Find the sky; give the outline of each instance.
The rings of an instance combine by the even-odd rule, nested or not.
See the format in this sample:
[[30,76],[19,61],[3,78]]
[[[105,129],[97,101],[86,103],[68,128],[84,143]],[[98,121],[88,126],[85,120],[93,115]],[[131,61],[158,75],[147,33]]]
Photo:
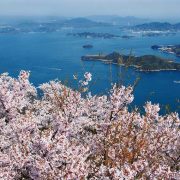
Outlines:
[[180,18],[180,12],[179,14],[180,6],[180,0],[0,0],[0,16],[8,15],[9,16],[15,15],[22,16],[50,16],[48,15],[54,16],[58,15],[59,16],[78,17],[76,16],[104,15],[112,15],[127,16],[131,16],[151,18]]

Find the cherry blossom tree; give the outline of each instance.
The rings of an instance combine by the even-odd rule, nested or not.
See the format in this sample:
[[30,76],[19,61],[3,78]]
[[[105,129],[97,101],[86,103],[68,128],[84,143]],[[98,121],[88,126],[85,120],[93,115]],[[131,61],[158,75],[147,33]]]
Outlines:
[[[43,93],[42,97],[38,95],[37,90],[29,81],[29,72],[21,71],[17,79],[11,77],[7,74],[0,75],[0,175],[0,179],[7,180],[14,180],[28,179],[32,180],[85,179],[118,179],[180,179],[180,174],[179,170],[180,162],[180,134],[179,129],[180,125],[180,121],[178,113],[172,113],[163,116],[159,114],[160,108],[158,104],[153,105],[150,101],[144,105],[145,113],[141,114],[137,109],[129,110],[128,106],[134,99],[132,87],[127,87],[114,85],[108,96],[91,96],[88,92],[88,85],[93,77],[88,71],[84,76],[84,80],[79,81],[80,90],[75,91],[65,86],[59,81],[51,81],[38,87]],[[86,92],[86,97],[81,95]]]

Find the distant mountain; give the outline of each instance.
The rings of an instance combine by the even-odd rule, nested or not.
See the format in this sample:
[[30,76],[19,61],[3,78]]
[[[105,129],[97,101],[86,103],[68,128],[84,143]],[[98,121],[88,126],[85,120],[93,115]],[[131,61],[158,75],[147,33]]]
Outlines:
[[164,22],[153,22],[149,23],[146,23],[134,26],[134,27],[131,28],[135,30],[136,30],[151,31],[149,30],[154,31],[164,31],[173,30],[175,31],[180,30],[180,23],[175,24],[171,24],[166,22],[162,23]]
[[175,27],[178,29],[180,29],[180,23],[176,23],[178,24],[175,24]]
[[55,21],[57,22],[61,22],[66,20],[69,18],[64,17],[48,16],[47,17],[45,16],[30,17],[14,16],[0,16],[0,25],[5,24],[7,24],[11,26],[23,24],[35,24],[55,22]]
[[67,27],[75,27],[73,28],[80,27],[85,27],[102,26],[106,26],[110,24],[104,23],[95,22],[85,18],[67,18],[65,19],[54,19],[46,21],[38,21],[36,22],[34,21],[26,23],[27,24],[34,25],[34,24],[38,25],[36,24],[43,26],[50,26]]
[[108,23],[112,25],[125,26],[132,26],[148,22],[150,21],[148,19],[138,18],[131,16],[124,17],[113,15],[99,15],[97,16],[92,16],[86,17],[89,19],[93,21],[99,22]]
[[80,27],[94,27],[98,26],[96,27],[101,26],[109,26],[109,24],[104,22],[98,22],[90,20],[86,18],[75,18],[71,19],[64,21],[63,26],[70,27],[75,27],[73,28]]
[[0,33],[8,33],[33,32],[52,32],[60,30],[62,28],[83,28],[100,27],[104,27],[109,26],[111,25],[107,23],[95,22],[85,18],[49,18],[45,19],[28,19],[26,20],[24,19],[16,22],[16,24],[9,25],[9,23],[4,24],[0,24]]

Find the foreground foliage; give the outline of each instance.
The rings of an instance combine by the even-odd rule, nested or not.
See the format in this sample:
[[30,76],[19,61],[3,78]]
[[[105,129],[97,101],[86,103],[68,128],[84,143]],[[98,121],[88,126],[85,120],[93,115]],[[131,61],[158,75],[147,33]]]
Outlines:
[[[159,105],[153,105],[148,101],[145,106],[145,114],[141,115],[137,109],[129,111],[127,107],[133,100],[133,87],[119,87],[114,84],[109,96],[91,96],[90,94],[84,99],[80,92],[71,89],[61,84],[61,82],[54,81],[41,85],[40,88],[43,92],[43,97],[37,98],[37,90],[29,81],[29,72],[21,71],[17,80],[5,74],[0,75],[0,175],[0,179],[6,180],[17,179],[49,180],[64,179],[151,179],[178,179],[179,175],[179,161],[180,159],[179,132],[180,121],[178,113],[173,113],[163,116],[159,115]],[[80,81],[81,89],[85,92],[91,77],[91,73],[86,73],[84,81]]]

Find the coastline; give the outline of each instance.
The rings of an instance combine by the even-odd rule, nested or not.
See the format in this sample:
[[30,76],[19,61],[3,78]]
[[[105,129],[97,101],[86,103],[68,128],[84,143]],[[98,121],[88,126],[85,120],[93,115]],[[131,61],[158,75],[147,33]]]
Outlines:
[[[153,70],[149,69],[150,70],[146,69],[141,69],[142,66],[136,65],[131,64],[127,65],[123,63],[118,63],[113,61],[115,60],[112,59],[108,60],[110,59],[105,59],[106,57],[105,55],[101,55],[99,59],[98,57],[100,56],[98,55],[89,55],[85,56],[82,56],[81,59],[83,61],[100,61],[104,63],[105,64],[112,64],[122,66],[132,67],[136,69],[136,71],[143,72],[153,72],[168,71],[180,71],[180,69],[173,68],[171,69],[169,68],[165,69],[159,68],[161,69],[151,69]],[[173,63],[173,61],[168,61],[170,62],[166,62],[169,63]]]

